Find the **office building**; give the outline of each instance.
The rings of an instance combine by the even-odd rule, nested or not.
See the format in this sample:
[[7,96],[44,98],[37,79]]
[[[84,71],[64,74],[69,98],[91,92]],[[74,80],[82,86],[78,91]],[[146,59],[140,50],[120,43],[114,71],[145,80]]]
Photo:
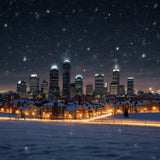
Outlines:
[[125,96],[125,86],[123,85],[119,85],[119,95],[123,96],[124,94]]
[[127,86],[127,95],[129,96],[133,96],[134,94],[134,77],[128,77]]
[[91,84],[87,84],[86,87],[86,96],[93,96],[93,85]]
[[117,83],[119,86],[120,80],[120,72],[119,74],[120,71],[118,67],[118,65],[115,65],[114,69],[113,70],[113,78],[112,82],[115,83]]
[[110,95],[115,96],[117,96],[119,93],[119,85],[117,83],[113,82],[111,82],[110,85]]
[[103,96],[104,94],[104,74],[95,74],[95,96]]
[[110,84],[110,95],[115,96],[119,95],[119,89],[120,77],[120,73],[119,75],[120,69],[119,71],[118,65],[115,65],[114,69],[113,70],[113,78],[111,83]]
[[70,69],[71,69],[70,65],[70,61],[67,59],[66,59],[63,64],[63,87],[62,96],[65,98],[70,96]]
[[26,97],[26,88],[27,90],[26,82],[24,81],[18,81],[17,86],[17,94],[22,98]]
[[73,98],[75,97],[75,83],[71,83],[70,86],[70,97]]
[[59,83],[59,73],[57,65],[53,65],[50,70],[50,79],[49,94],[49,98],[53,98],[58,97],[60,96]]
[[75,80],[75,95],[78,96],[83,96],[83,79],[82,75],[76,75]]
[[35,95],[35,96],[39,94],[39,75],[37,74],[31,74],[30,79],[30,93],[31,95]]
[[47,98],[48,96],[48,82],[45,80],[44,80],[41,85],[41,93],[44,98]]

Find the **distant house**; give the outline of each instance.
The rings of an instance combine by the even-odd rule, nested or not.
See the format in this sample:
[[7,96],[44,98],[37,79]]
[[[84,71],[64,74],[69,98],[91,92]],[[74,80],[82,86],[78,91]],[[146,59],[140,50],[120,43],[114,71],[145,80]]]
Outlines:
[[46,118],[59,119],[63,119],[64,117],[64,110],[66,109],[66,105],[63,103],[59,102],[55,100],[51,101],[47,103],[43,104],[42,109],[42,117]]
[[81,119],[85,118],[85,108],[83,106],[76,103],[69,103],[67,107],[64,112],[64,118],[69,119]]
[[15,112],[18,114],[20,114],[25,117],[39,117],[40,113],[40,108],[39,108],[33,104],[29,104],[26,103],[22,104],[19,106],[17,111]]

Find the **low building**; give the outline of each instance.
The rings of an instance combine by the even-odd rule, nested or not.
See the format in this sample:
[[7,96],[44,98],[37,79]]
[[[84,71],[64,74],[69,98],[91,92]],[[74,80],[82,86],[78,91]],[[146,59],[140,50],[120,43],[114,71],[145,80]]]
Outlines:
[[85,108],[81,105],[73,103],[69,103],[66,109],[65,110],[64,118],[69,119],[84,119],[85,117]]
[[55,100],[51,101],[45,104],[43,104],[42,109],[42,117],[44,118],[59,119],[63,119],[64,117],[64,110],[66,109],[66,105],[63,103],[56,101],[58,100]]

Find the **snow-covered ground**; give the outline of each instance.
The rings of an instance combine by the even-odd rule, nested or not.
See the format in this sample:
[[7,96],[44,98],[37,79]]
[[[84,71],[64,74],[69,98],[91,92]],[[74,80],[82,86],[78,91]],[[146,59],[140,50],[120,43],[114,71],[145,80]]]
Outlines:
[[108,117],[109,119],[112,118],[121,119],[130,120],[131,119],[138,120],[153,121],[160,121],[160,113],[130,113],[128,118],[124,118],[123,115],[124,114],[118,114]]
[[14,117],[16,116],[11,113],[0,113],[0,117]]
[[160,146],[160,128],[148,127],[119,126],[113,125],[80,124],[51,123],[41,122],[17,121],[0,121],[0,159],[5,160],[70,160],[126,160],[151,160],[160,159],[160,154],[159,150]]

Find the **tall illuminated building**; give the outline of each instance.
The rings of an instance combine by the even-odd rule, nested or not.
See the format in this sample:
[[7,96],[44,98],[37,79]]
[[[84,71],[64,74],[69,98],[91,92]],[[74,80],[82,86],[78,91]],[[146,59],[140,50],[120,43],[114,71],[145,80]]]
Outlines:
[[86,96],[93,96],[93,85],[91,84],[87,84],[86,87]]
[[117,96],[119,93],[119,85],[117,83],[113,82],[111,82],[110,85],[110,95],[115,96]]
[[48,96],[48,83],[45,79],[41,84],[41,93],[43,96],[43,97],[47,98]]
[[75,83],[71,83],[70,86],[70,97],[73,98],[75,97]]
[[108,83],[106,81],[104,84],[104,93],[107,97],[108,91]]
[[70,65],[70,62],[67,58],[63,63],[63,88],[62,95],[65,99],[65,97],[69,97],[70,95],[70,67],[71,69]]
[[76,75],[75,80],[75,95],[78,96],[83,96],[83,76],[81,75]]
[[39,93],[39,75],[37,74],[31,74],[30,79],[30,94],[33,95],[38,95]]
[[120,78],[120,72],[119,74],[120,71],[118,67],[118,65],[115,65],[114,69],[113,70],[113,78],[112,82],[117,83],[119,86]]
[[26,87],[27,89],[26,82],[25,81],[18,81],[17,86],[17,94],[22,98],[26,97],[26,90],[27,92]]
[[129,96],[133,96],[134,94],[134,77],[128,77],[127,86],[127,95]]
[[104,74],[95,74],[95,96],[99,96],[98,95],[100,96],[104,95]]
[[60,96],[59,83],[59,73],[57,65],[53,65],[50,70],[50,79],[49,94],[49,98],[53,98],[58,97]]
[[119,85],[119,95],[125,95],[125,86],[123,85]]
[[111,83],[110,84],[110,95],[115,96],[119,95],[119,89],[120,75],[119,73],[120,71],[118,67],[118,65],[115,65],[114,69],[113,70],[113,78]]

